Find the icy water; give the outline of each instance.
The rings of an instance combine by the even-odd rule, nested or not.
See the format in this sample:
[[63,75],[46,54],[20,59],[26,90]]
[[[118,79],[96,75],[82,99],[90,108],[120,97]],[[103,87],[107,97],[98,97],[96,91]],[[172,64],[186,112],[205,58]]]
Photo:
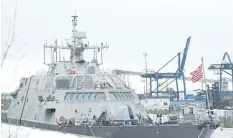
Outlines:
[[[9,125],[5,124],[1,124],[1,138],[9,138],[9,134],[10,134],[10,138],[52,138],[50,137],[59,138],[90,138],[92,137],[80,136],[69,134],[62,133],[51,131],[46,131],[38,129],[35,128],[35,129],[19,126]],[[222,132],[220,128],[213,133],[213,134],[211,138],[233,138],[233,128],[223,128]]]

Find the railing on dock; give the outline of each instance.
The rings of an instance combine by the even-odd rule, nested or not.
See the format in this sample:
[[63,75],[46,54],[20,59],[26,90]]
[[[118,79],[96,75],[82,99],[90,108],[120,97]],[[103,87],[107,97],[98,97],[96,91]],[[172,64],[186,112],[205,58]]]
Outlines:
[[229,128],[233,128],[233,110],[219,110],[217,115],[219,120],[220,120],[220,126],[222,127]]

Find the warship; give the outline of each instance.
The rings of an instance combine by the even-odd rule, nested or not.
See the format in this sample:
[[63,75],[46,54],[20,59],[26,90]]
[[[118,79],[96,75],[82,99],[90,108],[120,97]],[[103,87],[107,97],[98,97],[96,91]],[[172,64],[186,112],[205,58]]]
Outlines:
[[[73,27],[71,41],[67,42],[65,46],[58,46],[56,40],[54,45],[44,45],[44,63],[45,61],[45,48],[51,49],[51,63],[45,63],[48,67],[48,71],[39,73],[28,77],[21,78],[19,87],[15,92],[11,93],[12,99],[8,110],[2,122],[11,124],[43,129],[94,137],[113,138],[194,138],[205,138],[209,132],[214,130],[208,128],[208,123],[192,124],[181,124],[178,122],[170,124],[162,124],[153,122],[146,111],[144,107],[141,103],[135,91],[127,86],[125,82],[119,75],[115,75],[101,70],[99,66],[103,64],[103,49],[110,47],[106,44],[92,45],[83,41],[86,39],[86,32],[78,31],[77,26],[77,15],[72,16],[72,25]],[[57,51],[62,49],[70,50],[70,57],[69,61],[57,59]],[[90,61],[86,61],[83,55],[84,51],[89,49],[94,51],[94,58]],[[100,62],[97,61],[97,52],[100,52],[101,56]]]

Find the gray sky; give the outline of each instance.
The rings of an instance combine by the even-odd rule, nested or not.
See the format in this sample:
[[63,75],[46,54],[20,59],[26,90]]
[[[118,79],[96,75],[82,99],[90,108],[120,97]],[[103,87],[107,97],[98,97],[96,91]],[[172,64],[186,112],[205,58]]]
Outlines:
[[[88,41],[93,44],[97,42],[107,42],[110,46],[109,50],[105,50],[104,57],[104,68],[117,68],[129,70],[140,71],[144,68],[144,58],[142,52],[148,52],[148,68],[158,69],[179,52],[183,51],[187,37],[192,36],[191,43],[185,68],[187,75],[197,67],[201,63],[200,58],[204,57],[206,69],[212,63],[220,63],[224,52],[228,52],[233,60],[233,2],[230,0],[155,0],[120,0],[116,1],[104,0],[43,0],[19,0],[18,5],[15,34],[15,40],[9,52],[9,55],[0,71],[0,92],[13,90],[18,86],[20,77],[29,76],[45,66],[43,66],[43,46],[44,42],[53,43],[57,38],[59,42],[70,37],[72,28],[70,15],[73,15],[75,10],[79,18],[79,29],[87,31]],[[7,43],[12,34],[12,28],[14,11],[16,0],[2,0],[2,23],[1,50],[5,51]],[[138,92],[142,92],[143,86],[139,77],[130,77],[133,88],[136,88]],[[164,69],[164,72],[175,71],[177,65],[175,60],[171,65]],[[189,90],[200,87],[199,83],[193,85],[190,81],[187,85]],[[85,52],[85,59],[91,60],[93,51]],[[217,78],[212,72],[206,71],[207,78]],[[21,55],[26,56],[20,61]]]

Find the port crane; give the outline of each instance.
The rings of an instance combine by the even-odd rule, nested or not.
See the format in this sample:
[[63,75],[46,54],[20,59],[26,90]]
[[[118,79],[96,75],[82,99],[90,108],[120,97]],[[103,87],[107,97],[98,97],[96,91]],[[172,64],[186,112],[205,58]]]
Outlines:
[[[138,76],[142,76],[146,74],[142,71],[142,72],[133,71],[125,70],[118,69],[114,69],[113,71],[112,69],[112,73],[116,75],[127,75]],[[206,79],[204,80],[208,83],[213,83],[217,81],[221,81],[217,79]],[[230,78],[223,78],[221,79],[227,82],[231,82],[233,80]],[[185,81],[191,81],[191,77],[184,77]],[[152,73],[152,74],[156,73],[151,69],[148,69],[148,73]],[[182,80],[182,78],[178,78],[178,80]]]
[[[222,86],[223,76],[222,78],[223,72],[231,76],[232,83],[233,81],[233,64],[229,55],[228,52],[225,52],[223,57],[222,59],[222,63],[220,64],[212,64],[207,68],[210,70],[215,70],[216,72],[216,69],[218,73],[216,74],[220,76],[219,91],[222,91]],[[233,89],[233,82],[232,84],[232,91]],[[228,61],[225,60],[227,59]],[[231,74],[230,72],[231,70]]]
[[[119,75],[127,75],[136,76],[140,76],[140,77],[145,75],[145,71],[144,70],[140,72],[134,71],[125,70],[119,69],[114,69],[113,71],[112,69],[112,74]],[[205,82],[209,83],[213,83],[221,81],[218,79],[207,79],[209,78],[205,79]],[[224,80],[226,82],[230,82],[233,80],[230,78],[222,78],[222,80]],[[154,73],[156,72],[152,69],[148,69],[147,73],[155,74]],[[187,81],[192,81],[191,78],[192,77],[186,77],[185,75],[184,80]],[[182,80],[182,78],[178,78],[178,80]],[[160,85],[161,88],[162,83],[158,85]],[[154,81],[153,78],[152,81]]]
[[[173,82],[176,81],[176,91],[172,91],[173,94],[174,92],[177,96],[177,100],[179,100],[179,93],[183,92],[181,91],[179,91],[178,80],[182,80],[183,82],[184,91],[183,91],[185,99],[186,97],[186,86],[185,81],[191,81],[191,77],[185,77],[184,74],[184,69],[187,56],[191,38],[191,36],[187,38],[185,47],[183,53],[178,52],[176,55],[163,66],[157,71],[156,71],[152,69],[147,69],[142,72],[131,71],[125,70],[116,69],[112,71],[113,74],[120,75],[122,74],[127,75],[133,75],[140,76],[144,78],[149,78],[149,83],[146,85],[150,84],[149,88],[150,89],[145,91],[149,91],[150,96],[152,96],[152,93],[156,93],[156,96],[159,97],[158,94],[161,93],[170,93],[170,91],[162,91]],[[178,67],[176,71],[175,72],[171,72],[165,73],[161,72],[162,69],[175,59],[176,58],[178,58]],[[208,83],[211,83],[218,82],[219,80],[213,79],[206,79],[204,80]],[[156,89],[152,90],[152,82],[155,81],[156,81]],[[232,80],[228,78],[223,78],[225,79],[223,80],[228,82],[233,80]],[[160,79],[164,79],[166,80],[160,83],[159,80],[162,80]],[[182,60],[181,58],[181,54],[183,54]],[[164,84],[166,84],[165,86],[161,88]],[[220,82],[221,82],[222,79],[220,77]]]
[[[223,89],[223,76],[222,78],[223,73],[228,74],[230,77],[231,75],[232,85],[232,90],[233,90],[233,64],[231,59],[228,53],[229,52],[225,52],[223,57],[222,59],[222,63],[220,64],[211,64],[208,69],[211,70],[217,71],[217,73],[214,73],[220,76],[220,82],[212,85],[216,87],[215,88],[214,90],[213,87],[209,94],[210,95],[212,96],[212,102],[214,107],[217,108],[222,108],[227,105],[229,105],[230,97],[233,98],[233,91],[226,91],[227,90]],[[229,98],[225,99],[225,97],[226,96]],[[223,98],[220,98],[220,94],[221,96]]]
[[[152,95],[152,93],[156,93],[157,98],[158,96],[158,94],[165,91],[162,90],[164,89],[174,81],[176,81],[176,88],[177,100],[179,100],[179,92],[178,79],[182,78],[183,82],[184,91],[184,95],[186,98],[186,86],[184,76],[184,68],[189,47],[191,39],[191,36],[187,38],[186,43],[183,54],[182,61],[181,60],[181,53],[179,52],[170,60],[157,71],[153,74],[149,73],[141,76],[150,79],[150,95]],[[171,62],[176,58],[178,58],[178,67],[176,71],[174,72],[169,72],[165,73],[161,72],[163,68],[167,66],[170,62]],[[156,89],[154,90],[152,90],[152,78],[154,78],[156,82]],[[166,84],[162,89],[159,89],[160,86],[159,81],[162,79],[166,79],[161,85]]]

